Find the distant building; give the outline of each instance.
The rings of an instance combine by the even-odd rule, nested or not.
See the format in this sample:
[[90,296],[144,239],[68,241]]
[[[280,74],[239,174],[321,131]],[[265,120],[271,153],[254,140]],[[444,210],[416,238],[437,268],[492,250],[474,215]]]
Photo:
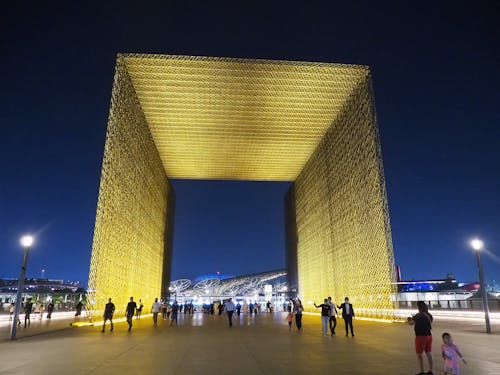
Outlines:
[[[424,280],[398,281],[398,292],[394,299],[399,308],[416,308],[417,301],[424,301],[433,309],[459,309],[478,310],[482,309],[482,303],[480,294],[478,290],[480,284],[475,282],[467,284],[458,283],[453,274],[448,274],[446,278],[442,279]],[[488,304],[491,311],[500,311],[500,304],[499,293],[488,293]]]
[[[66,281],[58,279],[33,278],[26,279],[22,296],[23,300],[30,297],[35,300],[39,300],[44,303],[50,300],[52,300],[63,308],[72,306],[74,302],[85,299],[86,291],[78,281]],[[18,284],[18,279],[5,278],[0,280],[0,306],[14,302],[16,297]]]

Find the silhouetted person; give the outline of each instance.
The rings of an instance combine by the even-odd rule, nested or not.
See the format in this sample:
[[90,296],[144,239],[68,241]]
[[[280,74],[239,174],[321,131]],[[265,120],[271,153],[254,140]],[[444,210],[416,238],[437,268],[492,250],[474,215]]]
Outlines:
[[136,310],[136,319],[140,319],[141,313],[142,315],[143,304],[141,299],[140,298],[138,306]]
[[295,306],[295,319],[297,328],[300,332],[302,325],[302,314],[304,309],[301,301],[298,297]]
[[47,318],[50,319],[51,319],[51,316],[54,310],[54,304],[52,300],[51,300],[47,306]]
[[171,327],[174,321],[175,321],[176,327],[178,322],[177,322],[179,310],[179,306],[176,300],[174,302],[171,309],[171,320],[170,325]]
[[133,301],[133,297],[130,297],[130,301],[127,305],[126,310],[126,315],[127,321],[129,326],[128,331],[131,331],[132,325],[132,320],[136,310],[137,306],[136,302]]
[[167,314],[168,306],[167,301],[162,301],[161,307],[162,313],[162,318],[163,320],[167,319],[168,315]]
[[235,306],[230,297],[229,299],[225,304],[225,308],[228,318],[229,322],[229,326],[232,327],[232,318],[235,308]]
[[153,320],[155,327],[157,324],[158,318],[158,314],[160,311],[161,304],[158,302],[158,298],[155,298],[155,300],[152,306],[151,312],[153,313]]
[[237,315],[239,318],[241,311],[241,304],[238,302],[236,306]]
[[24,308],[25,314],[25,321],[24,326],[30,325],[30,316],[32,312],[33,307],[32,298],[30,297],[25,304]]
[[351,336],[354,337],[353,329],[353,325],[352,318],[355,316],[353,308],[353,305],[349,303],[349,298],[345,296],[345,302],[338,306],[339,309],[342,309],[342,317],[344,320],[345,324],[346,336],[348,336],[348,327],[350,327],[351,332]]
[[104,318],[103,328],[102,328],[101,332],[104,332],[105,330],[105,325],[107,320],[110,320],[110,326],[111,324],[110,331],[113,331],[113,322],[112,320],[115,309],[115,305],[110,301],[112,301],[110,297],[108,301],[108,302],[105,306],[104,314],[103,318]]
[[76,310],[75,317],[77,317],[81,315],[81,313],[83,305],[82,301],[80,300],[76,305]]

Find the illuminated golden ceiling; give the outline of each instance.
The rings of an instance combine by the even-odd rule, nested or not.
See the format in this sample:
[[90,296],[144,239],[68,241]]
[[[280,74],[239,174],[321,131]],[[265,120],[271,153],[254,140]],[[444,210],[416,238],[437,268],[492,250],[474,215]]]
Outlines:
[[208,179],[231,179],[277,181],[290,181],[295,180],[322,137],[335,120],[353,89],[369,75],[368,67],[362,66],[337,64],[184,56],[126,54],[122,55],[168,177],[173,178]]

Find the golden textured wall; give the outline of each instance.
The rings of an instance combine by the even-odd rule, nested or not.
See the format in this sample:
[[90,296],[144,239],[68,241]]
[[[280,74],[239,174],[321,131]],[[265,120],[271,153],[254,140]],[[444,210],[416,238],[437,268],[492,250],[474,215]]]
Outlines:
[[146,306],[152,303],[155,297],[160,297],[162,285],[162,271],[169,266],[164,264],[165,228],[167,205],[167,179],[163,166],[124,64],[123,59],[118,58],[116,66],[100,185],[89,278],[88,308],[96,311],[92,318],[100,319],[107,299],[112,298],[119,314],[123,311],[131,295],[137,301],[141,298]]
[[293,251],[288,253],[287,266],[297,271],[288,273],[298,280],[299,293],[311,311],[307,301],[320,301],[329,294],[339,303],[347,294],[354,303],[357,313],[391,319],[394,264],[380,147],[368,67],[337,64],[162,55],[118,55],[101,180],[89,279],[89,301],[101,312],[108,297],[113,298],[118,309],[122,311],[130,296],[143,299],[146,306],[166,291],[169,282],[175,197],[166,175],[173,178],[263,180],[295,180],[292,191],[287,194],[287,247]]
[[295,182],[295,193],[297,240],[297,261],[299,294],[306,303],[305,308],[313,312],[313,306],[308,301],[322,302],[328,295],[338,303],[342,302],[345,296],[349,296],[357,314],[391,320],[393,305],[390,294],[394,291],[394,260],[378,132],[371,88],[371,80],[369,75],[354,91],[340,114],[329,129]]

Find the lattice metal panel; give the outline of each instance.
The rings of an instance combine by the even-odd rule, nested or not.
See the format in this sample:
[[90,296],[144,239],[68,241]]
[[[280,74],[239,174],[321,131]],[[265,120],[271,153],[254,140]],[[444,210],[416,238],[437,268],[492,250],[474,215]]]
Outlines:
[[[101,181],[89,280],[89,300],[100,310],[109,296],[113,299],[120,310],[131,295],[146,302],[160,295],[163,253],[170,257],[170,248],[164,237],[166,224],[171,229],[173,191],[167,185],[166,175],[173,178],[267,180],[295,180],[296,221],[298,236],[297,261],[300,292],[305,300],[317,300],[332,294],[338,302],[346,295],[350,296],[359,308],[391,309],[390,296],[394,279],[392,247],[377,129],[367,70],[364,66],[180,56],[125,55],[118,57]],[[168,286],[169,262],[163,264],[163,286]]]
[[368,78],[356,88],[337,119],[328,131],[295,182],[296,221],[298,234],[297,253],[299,292],[305,301],[321,301],[331,295],[339,304],[348,295],[359,313],[391,320],[393,305],[391,298],[395,281],[393,252],[378,132],[371,88],[371,80]]
[[267,180],[294,180],[331,124],[337,117],[353,89],[368,73],[367,67],[351,65],[183,56],[153,55],[124,55],[127,68],[169,178]]
[[167,179],[159,156],[122,58],[118,58],[116,66],[100,185],[89,278],[88,308],[97,310],[97,318],[102,318],[102,310],[108,298],[113,298],[118,313],[123,310],[131,296],[147,305],[156,297],[160,297],[162,278],[167,196]]

